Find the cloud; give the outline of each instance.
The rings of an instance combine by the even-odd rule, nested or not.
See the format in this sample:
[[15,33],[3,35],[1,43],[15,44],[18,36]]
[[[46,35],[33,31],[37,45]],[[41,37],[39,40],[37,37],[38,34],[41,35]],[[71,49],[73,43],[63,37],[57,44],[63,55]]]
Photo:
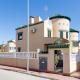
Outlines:
[[44,7],[44,11],[47,12],[48,10],[48,6],[46,4]]

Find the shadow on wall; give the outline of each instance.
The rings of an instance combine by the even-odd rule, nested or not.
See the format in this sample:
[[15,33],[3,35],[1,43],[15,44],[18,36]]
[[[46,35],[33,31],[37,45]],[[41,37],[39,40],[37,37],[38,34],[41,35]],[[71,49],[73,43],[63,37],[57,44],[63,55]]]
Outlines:
[[77,70],[80,71],[80,51],[76,56],[77,66]]

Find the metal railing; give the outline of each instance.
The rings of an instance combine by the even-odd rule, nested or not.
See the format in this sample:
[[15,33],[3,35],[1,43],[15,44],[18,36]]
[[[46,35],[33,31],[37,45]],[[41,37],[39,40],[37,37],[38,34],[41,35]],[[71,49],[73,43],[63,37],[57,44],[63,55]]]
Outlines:
[[26,52],[16,52],[12,53],[6,52],[0,52],[0,58],[13,58],[24,59],[28,59],[29,56],[29,59],[38,59],[39,57],[39,53],[35,52],[28,52],[30,53]]

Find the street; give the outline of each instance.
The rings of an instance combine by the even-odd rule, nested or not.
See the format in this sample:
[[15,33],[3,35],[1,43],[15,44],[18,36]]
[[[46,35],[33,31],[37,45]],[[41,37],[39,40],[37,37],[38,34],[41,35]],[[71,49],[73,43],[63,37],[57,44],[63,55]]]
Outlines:
[[11,71],[5,70],[0,69],[0,80],[51,80],[49,79],[42,78],[35,76],[34,76],[27,74],[20,73]]

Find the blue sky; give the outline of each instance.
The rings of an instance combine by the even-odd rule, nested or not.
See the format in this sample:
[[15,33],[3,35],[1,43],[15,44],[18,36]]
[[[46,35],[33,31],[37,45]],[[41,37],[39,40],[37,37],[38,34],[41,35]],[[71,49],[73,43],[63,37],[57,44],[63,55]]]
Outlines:
[[[5,43],[7,40],[16,39],[16,33],[15,29],[20,26],[25,25],[27,22],[27,0],[0,0],[0,43]],[[80,30],[79,27],[80,29],[80,0],[30,0],[30,15],[35,16],[41,16],[43,20],[44,19],[45,19],[49,16],[53,16],[59,14],[63,15],[68,16],[72,19],[71,23],[71,27],[75,28],[76,29]],[[46,10],[45,11],[45,6],[48,9]]]
[[27,1],[25,0],[0,0],[0,44],[3,43],[5,43],[7,40],[16,39],[15,37],[16,33],[15,31],[16,27],[26,24],[27,20],[27,16],[26,18],[27,14]]
[[[53,16],[59,14],[63,15],[68,16],[70,17],[72,21],[71,22],[71,27],[75,29],[80,31],[80,0],[30,0],[30,15],[36,16],[36,15],[40,16],[39,15],[44,19],[48,16]],[[45,12],[44,6],[45,8],[45,4],[48,8],[47,12],[46,10]]]

